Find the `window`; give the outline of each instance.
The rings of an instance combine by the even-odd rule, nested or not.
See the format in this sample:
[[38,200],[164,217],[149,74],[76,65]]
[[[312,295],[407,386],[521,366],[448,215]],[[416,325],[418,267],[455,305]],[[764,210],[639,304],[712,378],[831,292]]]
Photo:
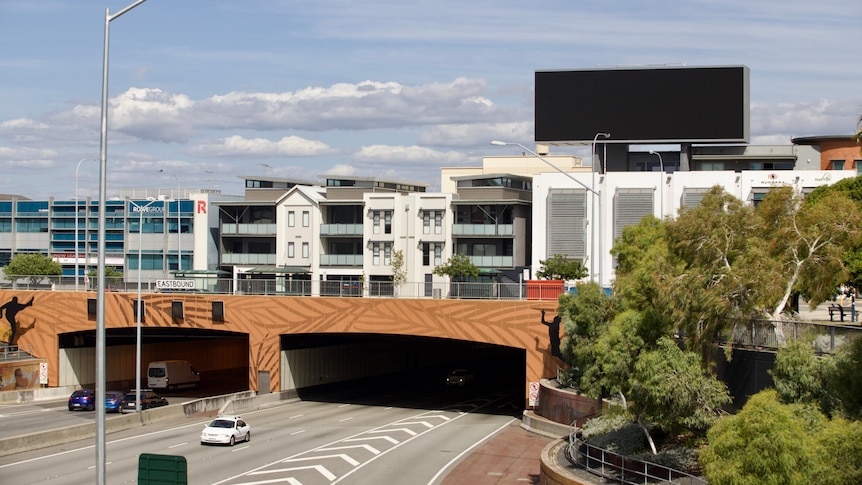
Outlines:
[[844,170],[844,164],[845,164],[844,160],[832,160],[831,163],[832,170]]
[[443,212],[441,211],[435,211],[434,216],[435,220],[434,225],[434,230],[435,234],[442,234],[442,228]]
[[724,162],[701,162],[701,171],[724,171]]
[[381,216],[380,211],[373,211],[372,215],[373,219],[373,226],[372,224],[374,234],[379,234],[380,232],[380,218]]
[[430,234],[430,228],[431,212],[429,211],[424,211],[423,214],[423,234]]
[[387,234],[391,234],[392,232],[392,226],[391,228],[392,220],[392,211],[384,211],[384,233]]
[[372,251],[373,255],[372,262],[373,265],[378,266],[380,265],[380,243],[373,243],[372,246]]
[[293,211],[288,211],[288,227],[294,227],[295,225],[295,212]]
[[294,242],[290,242],[288,243],[287,252],[287,257],[290,258],[294,258],[295,256],[295,244]]
[[309,211],[303,211],[302,214],[302,226],[305,227],[309,227],[310,223],[310,215]]
[[857,172],[857,175],[862,174],[862,159],[857,159],[853,161]]
[[443,244],[441,243],[438,243],[434,244],[434,266],[438,266],[442,265],[442,250]]
[[302,258],[308,258],[309,256],[309,243],[307,242],[303,242],[302,245]]
[[384,243],[383,246],[384,253],[383,264],[385,265],[389,265],[391,264],[391,260],[392,244],[390,243]]

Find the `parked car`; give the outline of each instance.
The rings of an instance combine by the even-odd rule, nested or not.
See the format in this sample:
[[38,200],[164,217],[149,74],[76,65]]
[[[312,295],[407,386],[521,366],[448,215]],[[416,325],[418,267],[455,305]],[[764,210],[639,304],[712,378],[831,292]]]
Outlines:
[[122,401],[125,395],[122,391],[106,391],[105,400],[106,412],[113,412],[117,413],[121,411],[121,407]]
[[[141,390],[141,396],[140,409],[143,410],[169,405],[168,401],[151,390]],[[121,403],[121,412],[123,413],[135,411],[135,406],[137,393],[133,389],[128,393],[126,393]]]
[[464,386],[468,385],[472,383],[474,379],[474,375],[471,370],[463,369],[455,369],[447,375],[446,382],[446,386]]
[[72,393],[68,401],[68,410],[71,411],[78,409],[83,409],[89,411],[95,411],[95,390],[83,389],[81,390],[77,390]]
[[250,442],[251,434],[251,429],[247,422],[239,416],[223,416],[213,419],[202,431],[200,437],[201,444],[227,444],[232,446],[238,441]]

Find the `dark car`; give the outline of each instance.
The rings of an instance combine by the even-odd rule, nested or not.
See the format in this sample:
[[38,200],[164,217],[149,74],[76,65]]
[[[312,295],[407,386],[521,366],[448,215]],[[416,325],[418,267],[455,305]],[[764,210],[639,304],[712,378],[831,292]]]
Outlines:
[[77,390],[73,392],[68,401],[68,410],[71,411],[78,409],[82,409],[90,411],[95,410],[95,390],[83,389],[81,390]]
[[[140,404],[141,410],[151,409],[156,407],[167,406],[169,403],[165,398],[158,395],[154,392],[150,390],[141,390],[141,400]],[[135,412],[136,392],[133,390],[125,394],[121,404],[121,413]]]
[[107,391],[105,395],[105,400],[106,412],[120,412],[123,399],[125,395],[123,392],[117,391]]

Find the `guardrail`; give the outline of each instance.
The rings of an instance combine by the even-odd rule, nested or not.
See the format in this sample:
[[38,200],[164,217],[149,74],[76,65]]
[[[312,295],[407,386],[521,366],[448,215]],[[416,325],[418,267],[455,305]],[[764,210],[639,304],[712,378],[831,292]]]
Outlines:
[[617,483],[630,485],[649,484],[708,485],[704,478],[658,464],[632,459],[595,446],[578,439],[573,425],[565,453],[566,457],[572,464],[603,478]]

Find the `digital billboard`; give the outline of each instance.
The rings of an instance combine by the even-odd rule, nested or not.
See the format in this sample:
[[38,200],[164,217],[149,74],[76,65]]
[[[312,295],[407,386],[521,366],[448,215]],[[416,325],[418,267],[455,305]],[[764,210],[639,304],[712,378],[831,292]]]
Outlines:
[[668,67],[619,68],[541,71],[535,72],[535,142],[540,143],[592,143],[597,133],[611,133],[608,142],[681,143],[748,143],[750,135],[749,114],[749,68],[741,66],[690,67]]

